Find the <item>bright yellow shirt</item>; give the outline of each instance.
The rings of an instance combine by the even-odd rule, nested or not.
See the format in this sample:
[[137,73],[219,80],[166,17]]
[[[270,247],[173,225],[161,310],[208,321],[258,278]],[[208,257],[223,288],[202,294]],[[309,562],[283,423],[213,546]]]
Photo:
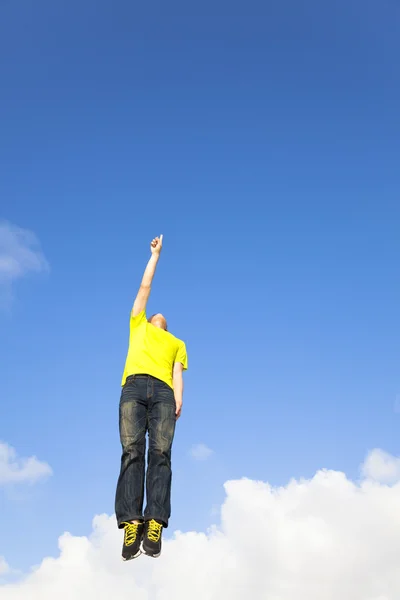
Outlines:
[[175,363],[179,362],[183,364],[184,371],[188,366],[188,361],[185,343],[168,332],[160,328],[156,327],[147,321],[146,313],[143,311],[136,316],[131,315],[130,322],[130,329],[129,346],[121,385],[123,386],[127,377],[136,374],[144,374],[151,375],[163,381],[173,388],[173,367]]

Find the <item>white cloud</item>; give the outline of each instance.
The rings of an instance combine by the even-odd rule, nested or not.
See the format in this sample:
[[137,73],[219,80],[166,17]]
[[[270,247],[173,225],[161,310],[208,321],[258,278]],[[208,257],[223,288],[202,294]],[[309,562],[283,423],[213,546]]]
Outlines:
[[0,221],[0,285],[4,293],[10,294],[12,286],[15,281],[32,272],[40,272],[47,271],[49,267],[48,263],[41,250],[40,245],[35,235],[30,231],[16,226],[6,221]]
[[0,556],[0,576],[3,575],[7,574],[11,571],[10,570],[9,566],[3,556]]
[[0,485],[15,483],[33,483],[40,479],[46,478],[52,474],[51,468],[47,463],[39,461],[35,456],[24,458],[19,458],[14,448],[5,443],[0,442]]
[[362,467],[362,472],[363,476],[382,483],[394,483],[400,481],[400,458],[391,455],[380,449],[375,449],[369,453]]
[[164,542],[163,553],[160,559],[141,558],[124,564],[120,558],[121,532],[117,531],[114,517],[99,516],[94,519],[92,533],[89,538],[64,534],[59,541],[60,554],[55,558],[47,558],[21,582],[0,586],[0,600],[18,600],[23,597],[32,600],[104,600],[124,598],[128,595],[138,600],[217,600],[224,598],[239,600],[397,600],[400,596],[400,572],[399,568],[400,544],[400,483],[390,486],[366,479],[358,483],[348,480],[343,473],[321,470],[310,480],[290,481],[285,487],[275,488],[266,483],[248,480],[230,481],[225,484],[226,497],[222,510],[221,526],[206,533],[193,532],[169,534],[172,538]]
[[200,443],[191,447],[190,453],[192,457],[196,460],[203,461],[201,460],[206,460],[213,454],[213,450],[212,450],[204,444]]

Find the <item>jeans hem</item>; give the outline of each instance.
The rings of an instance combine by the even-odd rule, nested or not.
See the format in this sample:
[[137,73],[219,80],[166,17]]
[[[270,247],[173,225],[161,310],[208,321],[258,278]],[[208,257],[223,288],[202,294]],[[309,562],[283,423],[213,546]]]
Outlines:
[[123,518],[117,520],[117,523],[118,529],[123,529],[123,527],[122,523],[130,522],[135,520],[143,522],[144,520],[142,515],[136,515],[132,516],[129,516],[131,517],[125,519]]
[[145,515],[144,520],[145,522],[153,519],[161,523],[162,523],[164,529],[167,529],[168,527],[168,520],[166,521],[165,519],[161,518],[156,515]]

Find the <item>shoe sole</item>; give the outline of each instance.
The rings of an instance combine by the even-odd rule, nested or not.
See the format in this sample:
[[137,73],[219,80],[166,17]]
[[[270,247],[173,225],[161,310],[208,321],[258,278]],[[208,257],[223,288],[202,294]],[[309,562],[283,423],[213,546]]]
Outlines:
[[143,545],[141,545],[141,547],[140,552],[145,555],[152,558],[156,558],[160,557],[161,553],[161,552],[157,554],[153,554],[146,552],[146,551],[143,547]]
[[129,557],[126,557],[122,556],[122,560],[125,562],[138,558],[142,553],[142,552],[140,549],[136,554]]

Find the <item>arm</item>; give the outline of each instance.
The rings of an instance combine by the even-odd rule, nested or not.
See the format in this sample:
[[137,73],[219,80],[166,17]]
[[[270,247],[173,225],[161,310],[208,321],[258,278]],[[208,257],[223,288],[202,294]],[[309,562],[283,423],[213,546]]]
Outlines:
[[176,420],[181,416],[182,405],[183,399],[183,387],[184,389],[183,380],[183,364],[179,362],[174,364],[173,373],[173,386],[176,405]]
[[152,254],[149,260],[143,275],[142,281],[132,309],[132,315],[136,316],[141,312],[146,309],[147,303],[150,295],[151,287],[157,264],[159,259],[162,246],[162,241],[163,237],[161,234],[160,238],[155,238],[151,243],[151,252]]

